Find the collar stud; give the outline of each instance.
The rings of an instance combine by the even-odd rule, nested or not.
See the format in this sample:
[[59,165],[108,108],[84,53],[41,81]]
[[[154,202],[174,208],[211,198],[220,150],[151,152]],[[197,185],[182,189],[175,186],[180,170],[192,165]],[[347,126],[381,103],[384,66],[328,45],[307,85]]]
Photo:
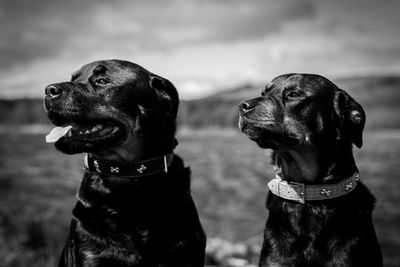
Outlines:
[[141,167],[136,170],[141,174],[148,168],[146,166],[142,164],[143,165],[139,166]]
[[351,189],[352,187],[353,189],[353,182],[350,182],[345,185],[345,190],[347,191]]
[[327,190],[326,188],[323,188],[320,193],[321,194],[327,197],[329,197],[331,194],[331,190]]
[[110,172],[113,173],[119,173],[119,168],[117,167],[110,167]]

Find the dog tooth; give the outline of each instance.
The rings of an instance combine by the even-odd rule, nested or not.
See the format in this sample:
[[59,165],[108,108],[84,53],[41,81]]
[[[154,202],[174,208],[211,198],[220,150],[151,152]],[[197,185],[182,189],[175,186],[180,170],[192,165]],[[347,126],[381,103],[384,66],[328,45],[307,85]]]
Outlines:
[[113,129],[109,127],[105,127],[107,128],[104,128],[103,133],[106,134],[110,133]]
[[101,124],[97,124],[95,127],[99,129],[99,130],[103,128],[104,126]]
[[79,131],[79,134],[83,134],[83,131]]
[[91,132],[98,131],[98,127],[97,129],[96,126],[92,126],[94,127],[90,130],[93,131]]
[[89,134],[90,132],[90,130],[86,130],[85,133],[85,134]]

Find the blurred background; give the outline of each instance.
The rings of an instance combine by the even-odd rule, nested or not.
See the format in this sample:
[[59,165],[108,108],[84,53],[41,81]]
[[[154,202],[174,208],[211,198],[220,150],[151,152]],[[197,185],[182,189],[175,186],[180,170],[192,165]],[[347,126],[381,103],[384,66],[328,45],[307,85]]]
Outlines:
[[257,1],[227,0],[112,0],[76,0],[66,1],[44,0],[0,0],[0,255],[0,266],[55,266],[66,236],[77,189],[82,175],[82,155],[67,156],[56,151],[53,146],[44,144],[44,137],[51,128],[41,105],[46,84],[68,80],[73,72],[90,61],[114,58],[132,61],[172,81],[178,89],[182,100],[179,113],[178,147],[177,151],[193,169],[192,190],[208,239],[207,258],[209,266],[253,266],[257,264],[263,229],[268,214],[264,206],[267,191],[266,183],[273,175],[267,151],[262,151],[237,130],[237,104],[242,100],[258,96],[264,84],[277,75],[290,72],[312,72],[325,76],[350,93],[366,109],[367,117],[363,148],[354,150],[362,180],[378,198],[374,216],[378,238],[383,250],[385,266],[400,266],[400,172],[399,168],[400,138],[400,2],[387,0],[261,0]]

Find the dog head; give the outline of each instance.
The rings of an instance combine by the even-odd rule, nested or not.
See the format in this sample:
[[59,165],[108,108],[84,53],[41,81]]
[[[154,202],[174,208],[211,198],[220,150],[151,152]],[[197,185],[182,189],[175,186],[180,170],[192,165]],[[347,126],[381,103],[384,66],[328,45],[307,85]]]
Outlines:
[[262,90],[261,96],[256,98],[244,101],[239,104],[240,115],[239,120],[239,129],[262,148],[270,148],[276,150],[283,150],[301,148],[305,146],[321,147],[330,144],[335,145],[337,141],[353,143],[358,147],[362,147],[362,134],[365,122],[365,113],[362,107],[353,98],[330,81],[322,76],[311,74],[286,74],[277,77]]
[[93,62],[84,66],[72,75],[71,81],[52,84],[46,87],[44,104],[48,117],[61,133],[55,133],[52,141],[56,141],[55,146],[64,153],[71,154],[83,152],[99,152],[111,150],[127,153],[139,151],[146,145],[159,146],[158,150],[172,150],[177,144],[174,137],[175,131],[175,123],[179,100],[177,92],[171,82],[146,70],[140,66],[130,62],[117,60],[105,60]]

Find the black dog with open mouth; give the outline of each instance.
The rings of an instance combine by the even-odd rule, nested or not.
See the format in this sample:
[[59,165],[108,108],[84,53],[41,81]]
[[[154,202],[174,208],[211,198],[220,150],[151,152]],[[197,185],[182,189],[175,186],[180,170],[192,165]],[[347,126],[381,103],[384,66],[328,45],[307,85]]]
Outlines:
[[184,166],[182,159],[172,152],[178,143],[175,138],[176,118],[179,101],[176,89],[168,80],[154,74],[131,62],[116,60],[105,60],[87,64],[73,74],[71,81],[46,86],[45,109],[49,118],[56,126],[46,138],[46,142],[55,142],[56,148],[65,153],[72,154],[86,152],[85,171],[77,196],[78,201],[74,209],[69,235],[58,266],[186,266],[204,266],[205,236],[194,203],[190,194],[190,170]]
[[352,152],[352,143],[360,148],[362,144],[362,134],[365,122],[365,114],[363,109],[352,97],[322,76],[310,74],[286,74],[278,77],[265,87],[260,97],[240,102],[239,129],[262,148],[273,149],[272,160],[276,173],[276,178],[271,180],[268,185],[270,192],[267,198],[267,207],[269,212],[259,266],[382,266],[382,255],[377,240],[372,220],[372,213],[375,203],[375,199],[364,185],[359,181],[359,176]]

